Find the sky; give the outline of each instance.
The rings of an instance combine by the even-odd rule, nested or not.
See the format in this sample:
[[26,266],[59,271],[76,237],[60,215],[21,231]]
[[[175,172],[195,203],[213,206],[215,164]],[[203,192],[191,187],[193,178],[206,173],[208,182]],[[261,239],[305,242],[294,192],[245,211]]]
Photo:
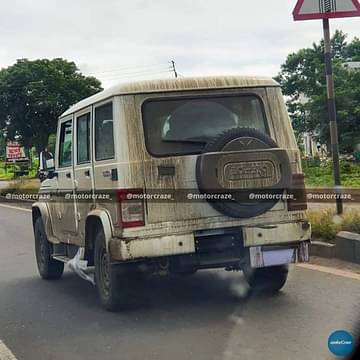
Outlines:
[[[20,58],[34,59],[62,57],[75,62],[84,74],[93,75],[100,79],[105,88],[118,83],[134,79],[172,77],[169,61],[174,60],[177,70],[181,76],[196,76],[230,74],[275,76],[289,53],[308,46],[322,37],[322,25],[320,20],[294,22],[291,14],[297,0],[178,0],[102,0],[15,0],[7,1],[1,0],[0,5],[0,68],[10,66]],[[360,37],[360,18],[331,19],[331,30],[340,29],[349,35],[349,40],[355,36]]]

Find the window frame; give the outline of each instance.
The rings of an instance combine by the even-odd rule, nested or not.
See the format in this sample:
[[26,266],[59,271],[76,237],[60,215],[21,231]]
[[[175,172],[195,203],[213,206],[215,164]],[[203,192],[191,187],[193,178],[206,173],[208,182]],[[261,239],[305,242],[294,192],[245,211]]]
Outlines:
[[[110,160],[114,160],[116,155],[116,151],[115,134],[115,124],[114,117],[115,119],[114,108],[114,100],[112,97],[109,101],[109,99],[105,100],[102,102],[95,105],[93,105],[93,122],[92,120],[93,126],[93,142],[94,146],[93,147],[94,161],[96,162],[100,162]],[[114,152],[112,157],[98,159],[96,156],[97,143],[96,128],[96,110],[101,107],[105,106],[111,104],[112,110],[113,133]]]
[[[92,159],[92,148],[91,144],[92,140],[92,113],[91,108],[88,108],[84,110],[78,113],[77,112],[75,116],[76,122],[76,165],[80,165],[87,164],[91,163]],[[89,146],[88,150],[89,160],[83,161],[79,161],[79,137],[78,139],[79,133],[79,125],[78,127],[79,122],[79,118],[85,116],[88,115],[87,119],[89,124],[88,131],[88,142]]]
[[[58,168],[61,169],[72,168],[74,164],[74,120],[72,115],[71,117],[65,118],[60,121],[59,126],[58,138],[59,140],[58,144],[58,148],[57,159],[56,160],[58,164]],[[62,129],[64,125],[69,122],[71,122],[72,127],[71,146],[71,164],[69,165],[62,165],[60,161],[61,151],[61,139]]]
[[145,124],[144,108],[147,103],[152,102],[156,102],[180,100],[212,99],[222,97],[253,97],[259,100],[261,112],[264,120],[265,130],[266,135],[270,136],[270,128],[269,123],[270,119],[267,115],[265,104],[262,97],[258,94],[254,92],[233,92],[229,93],[215,93],[210,95],[208,94],[197,94],[199,93],[188,94],[181,96],[174,94],[171,96],[157,97],[153,97],[145,99],[141,104],[141,119],[143,131],[145,147],[147,151],[152,157],[157,158],[164,158],[178,156],[186,156],[197,155],[201,154],[201,151],[185,152],[187,153],[177,152],[173,152],[166,154],[157,154],[152,152],[149,147],[149,140],[147,134],[147,130]]

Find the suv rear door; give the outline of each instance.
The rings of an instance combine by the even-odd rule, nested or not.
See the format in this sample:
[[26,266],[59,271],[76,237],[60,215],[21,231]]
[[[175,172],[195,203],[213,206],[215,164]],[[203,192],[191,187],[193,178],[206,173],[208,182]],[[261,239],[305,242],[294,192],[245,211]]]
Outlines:
[[[93,162],[94,186],[97,194],[100,195],[114,191],[118,186],[117,177],[118,179],[117,160],[116,151],[115,153],[117,139],[114,138],[115,103],[114,99],[111,99],[94,105],[93,117],[94,115],[92,134],[93,132]],[[114,221],[116,221],[117,202],[110,200],[105,200],[101,198],[96,200],[96,206],[108,210]]]
[[206,143],[222,132],[235,127],[248,127],[257,129],[271,136],[269,125],[270,114],[267,105],[266,89],[260,88],[254,89],[239,89],[227,91],[214,91],[198,94],[164,95],[155,99],[146,99],[142,106],[142,114],[146,147],[151,156],[150,160],[145,162],[144,172],[145,176],[146,192],[161,192],[174,191],[181,197],[182,201],[171,201],[163,202],[147,200],[148,222],[157,222],[182,220],[221,216],[221,214],[216,211],[204,200],[194,200],[186,197],[188,192],[196,195],[198,187],[196,176],[196,162]]

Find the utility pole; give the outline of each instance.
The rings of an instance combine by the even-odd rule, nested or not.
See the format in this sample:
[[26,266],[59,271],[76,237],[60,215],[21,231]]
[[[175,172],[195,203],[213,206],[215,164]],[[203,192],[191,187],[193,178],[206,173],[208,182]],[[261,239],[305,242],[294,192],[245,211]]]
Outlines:
[[178,74],[176,70],[175,63],[172,59],[171,61],[172,67],[172,69],[174,73],[175,78],[179,77],[178,76]]
[[326,78],[327,88],[327,100],[328,110],[330,125],[331,147],[331,151],[333,160],[333,169],[335,188],[335,192],[337,196],[336,201],[337,214],[343,214],[343,205],[341,197],[341,183],[340,170],[339,153],[338,134],[336,114],[335,94],[332,64],[331,45],[330,32],[329,19],[323,19],[324,43],[325,63]]

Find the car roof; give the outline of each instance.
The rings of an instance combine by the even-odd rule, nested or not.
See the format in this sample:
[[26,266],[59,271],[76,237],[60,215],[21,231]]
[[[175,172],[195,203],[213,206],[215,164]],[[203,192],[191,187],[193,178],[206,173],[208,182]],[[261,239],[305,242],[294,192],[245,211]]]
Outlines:
[[117,85],[110,88],[106,89],[75,104],[62,114],[61,117],[77,112],[95,103],[97,103],[117,95],[142,94],[150,93],[179,91],[192,90],[220,89],[235,88],[264,87],[269,87],[280,86],[277,82],[271,78],[267,77],[247,76],[211,76],[207,77],[184,77],[173,79],[167,79],[147,80],[135,82],[123,83]]

